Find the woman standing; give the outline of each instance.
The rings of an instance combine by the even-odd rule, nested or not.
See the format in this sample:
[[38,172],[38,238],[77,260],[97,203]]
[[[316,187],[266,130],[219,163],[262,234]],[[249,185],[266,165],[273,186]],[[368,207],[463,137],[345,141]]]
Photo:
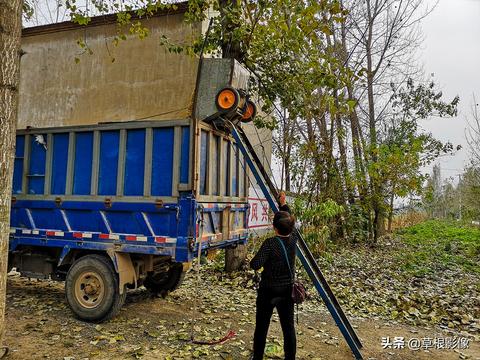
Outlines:
[[280,211],[275,214],[273,221],[273,226],[276,236],[265,240],[257,253],[250,263],[251,269],[258,270],[263,267],[256,303],[256,323],[253,348],[253,360],[259,360],[263,359],[269,325],[274,308],[276,308],[279,316],[284,339],[284,351],[286,360],[295,359],[296,349],[296,337],[294,325],[294,304],[292,298],[292,290],[295,267],[295,257],[296,241],[294,237],[290,236],[294,228],[295,218],[286,211]]

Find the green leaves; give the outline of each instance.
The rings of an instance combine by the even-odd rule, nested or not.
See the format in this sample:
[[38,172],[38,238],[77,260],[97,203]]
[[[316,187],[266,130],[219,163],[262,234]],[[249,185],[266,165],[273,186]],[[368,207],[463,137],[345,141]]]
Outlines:
[[277,359],[281,359],[283,354],[283,350],[281,345],[277,343],[268,343],[265,348],[265,355],[269,358]]
[[409,79],[403,87],[396,88],[392,85],[394,92],[392,99],[392,112],[391,124],[378,147],[370,150],[377,156],[377,161],[369,165],[369,175],[379,183],[392,196],[401,197],[414,193],[420,193],[425,176],[420,172],[421,167],[429,164],[442,154],[451,153],[454,146],[450,143],[443,143],[433,137],[431,133],[424,132],[419,128],[418,120],[434,116],[455,116],[458,103],[458,96],[449,103],[443,101],[441,92],[436,92],[434,83],[414,85],[413,79]]
[[32,0],[24,0],[23,3],[22,13],[25,20],[27,20],[31,19],[34,14],[34,10],[33,3],[30,1]]
[[72,13],[71,15],[72,21],[80,25],[87,25],[90,23],[91,19],[91,18],[80,13]]
[[432,80],[427,84],[419,84],[415,85],[413,79],[408,79],[405,86],[397,88],[392,84],[393,93],[392,98],[392,106],[395,112],[395,116],[411,120],[424,119],[432,116],[441,117],[451,117],[457,115],[457,107],[460,100],[457,95],[451,102],[446,102],[442,100],[443,95],[441,91],[435,91],[435,84]]
[[350,112],[351,112],[355,109],[355,105],[356,106],[358,102],[355,100],[349,100],[346,102]]
[[[248,1],[240,6],[235,2],[225,2],[210,1],[209,4],[220,11],[220,16],[215,18],[207,43],[207,52],[215,52],[220,48],[238,48],[235,53],[236,58],[261,75],[262,85],[257,90],[267,105],[276,101],[291,114],[304,116],[319,106],[317,93],[319,89],[328,96],[330,92],[342,85],[343,67],[339,66],[331,52],[327,51],[328,46],[324,35],[331,35],[334,24],[342,20],[343,13],[339,1],[324,1],[308,3],[291,0],[269,1],[257,2]],[[194,1],[190,6],[186,21],[199,21],[207,3]],[[169,51],[178,51],[173,47],[169,47]]]

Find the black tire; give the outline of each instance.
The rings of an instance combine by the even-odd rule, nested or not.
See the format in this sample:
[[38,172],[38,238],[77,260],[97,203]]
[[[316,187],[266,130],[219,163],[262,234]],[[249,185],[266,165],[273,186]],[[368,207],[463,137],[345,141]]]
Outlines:
[[125,301],[126,295],[126,288],[120,295],[118,276],[114,269],[110,259],[100,255],[93,254],[79,258],[70,268],[66,277],[65,291],[67,301],[75,315],[80,319],[91,322],[103,322],[113,317],[119,312]]
[[185,274],[183,270],[183,265],[180,263],[175,263],[170,266],[169,270],[163,273],[155,273],[148,276],[145,280],[143,285],[150,291],[155,294],[158,294],[164,297],[170,292],[173,291],[179,287],[183,281]]

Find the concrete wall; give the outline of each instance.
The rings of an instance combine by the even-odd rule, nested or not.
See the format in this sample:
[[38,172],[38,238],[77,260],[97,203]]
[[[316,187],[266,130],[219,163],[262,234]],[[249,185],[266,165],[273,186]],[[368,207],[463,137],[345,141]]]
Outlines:
[[[104,25],[97,24],[85,27],[74,26],[67,23],[53,25],[25,30],[22,43],[21,78],[18,128],[95,124],[102,122],[110,122],[152,119],[178,119],[190,117],[196,79],[198,60],[187,55],[172,54],[160,45],[160,36],[165,35],[173,41],[183,43],[197,36],[201,30],[201,24],[193,27],[183,22],[183,13],[157,16],[142,22],[150,31],[150,35],[143,41],[132,35],[115,47],[111,42],[117,31],[116,24],[111,22]],[[82,50],[77,44],[77,39],[83,39],[93,51],[93,55],[85,54],[81,55]],[[76,57],[80,59],[79,63],[74,62]]]

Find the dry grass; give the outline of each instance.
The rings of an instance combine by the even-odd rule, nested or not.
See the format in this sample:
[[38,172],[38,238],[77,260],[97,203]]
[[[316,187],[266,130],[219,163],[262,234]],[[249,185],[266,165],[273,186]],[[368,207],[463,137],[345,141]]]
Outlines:
[[413,210],[401,214],[395,215],[392,221],[392,231],[412,226],[418,224],[427,220],[427,215],[425,212],[421,212]]

